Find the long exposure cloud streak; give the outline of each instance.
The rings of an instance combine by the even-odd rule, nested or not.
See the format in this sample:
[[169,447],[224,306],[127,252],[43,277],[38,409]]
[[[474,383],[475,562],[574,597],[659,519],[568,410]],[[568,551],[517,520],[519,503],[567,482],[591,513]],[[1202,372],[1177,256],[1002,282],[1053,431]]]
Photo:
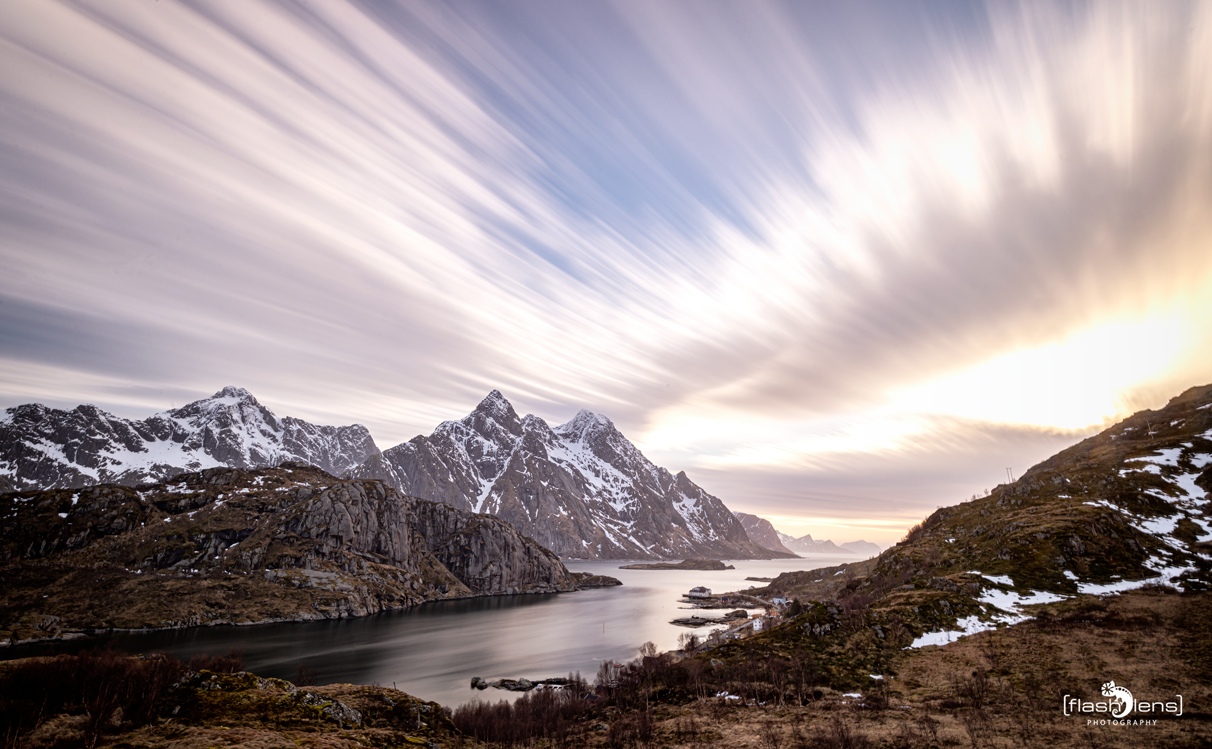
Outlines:
[[9,2],[0,9],[0,395],[7,406],[37,400],[65,407],[88,401],[137,417],[236,383],[282,412],[337,423],[363,421],[386,447],[464,413],[490,388],[500,388],[520,407],[561,422],[582,406],[610,415],[656,462],[697,472],[734,507],[794,519],[844,512],[894,523],[976,490],[1013,460],[1020,468],[1106,421],[1212,378],[1212,60],[1212,9],[1206,4],[999,4],[951,12],[930,4],[429,3]]

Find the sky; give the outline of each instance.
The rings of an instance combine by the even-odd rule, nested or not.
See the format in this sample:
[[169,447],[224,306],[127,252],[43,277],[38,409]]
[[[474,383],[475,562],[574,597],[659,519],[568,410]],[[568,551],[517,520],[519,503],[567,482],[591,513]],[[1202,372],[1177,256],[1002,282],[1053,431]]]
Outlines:
[[762,515],[789,534],[890,544],[930,511],[968,499],[1122,417],[1212,378],[1212,3],[612,2],[74,2],[10,0],[0,10],[0,407],[37,402],[65,409],[89,402],[135,419],[240,385],[277,413],[332,424],[364,423],[384,449],[463,415],[495,387],[519,410],[561,424],[582,408],[606,415],[658,465],[683,471],[734,509]]

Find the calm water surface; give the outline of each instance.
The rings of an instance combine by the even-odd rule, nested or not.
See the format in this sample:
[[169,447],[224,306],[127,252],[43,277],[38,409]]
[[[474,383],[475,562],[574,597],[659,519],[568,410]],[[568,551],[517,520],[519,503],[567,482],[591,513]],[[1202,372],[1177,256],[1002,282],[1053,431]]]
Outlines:
[[565,562],[569,570],[616,576],[624,586],[559,594],[523,595],[428,603],[409,610],[347,620],[234,627],[227,626],[112,636],[80,643],[12,648],[0,652],[2,659],[108,644],[129,652],[166,652],[185,658],[196,653],[220,655],[232,648],[243,648],[245,668],[261,675],[292,679],[300,663],[318,671],[317,683],[351,683],[392,685],[415,696],[453,706],[477,699],[496,700],[512,696],[500,690],[472,691],[469,686],[471,677],[540,679],[578,671],[591,681],[603,659],[623,661],[636,657],[641,644],[652,640],[660,650],[675,649],[680,633],[691,631],[668,623],[671,619],[688,614],[678,601],[691,587],[703,585],[718,593],[763,584],[745,580],[746,576],[774,577],[780,572],[811,569],[858,560],[853,556],[818,555],[798,560],[730,561],[737,569],[717,572],[617,569],[622,562]]

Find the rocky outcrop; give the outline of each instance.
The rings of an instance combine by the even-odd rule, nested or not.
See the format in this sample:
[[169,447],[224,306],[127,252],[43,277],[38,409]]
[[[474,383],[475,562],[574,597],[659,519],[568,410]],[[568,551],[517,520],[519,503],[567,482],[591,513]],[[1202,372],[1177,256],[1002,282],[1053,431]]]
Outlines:
[[577,587],[576,581],[554,553],[523,536],[512,526],[501,519],[454,509],[443,503],[413,500],[411,523],[425,543],[425,548],[461,581],[475,592],[496,594],[509,593],[566,591]]
[[620,566],[620,569],[639,570],[680,570],[703,571],[719,571],[735,569],[734,565],[727,565],[721,560],[687,559],[677,563],[651,563],[633,564]]
[[249,472],[223,467],[177,476],[172,482],[129,487],[114,485],[10,494],[0,497],[0,576],[11,583],[0,594],[0,639],[66,635],[91,628],[169,627],[359,616],[441,598],[575,590],[579,583],[553,554],[502,520],[403,495],[380,480],[343,481],[302,463],[284,463],[280,467]]
[[684,473],[674,474],[649,462],[604,416],[582,411],[568,423],[553,428],[536,416],[519,417],[508,400],[494,390],[463,420],[444,422],[430,436],[420,436],[370,458],[348,475],[388,482],[404,493],[501,518],[562,557],[635,559],[676,557],[765,558],[791,554],[768,550],[750,540],[741,524],[720,500],[694,484]]
[[82,405],[68,412],[35,404],[19,406],[0,412],[0,489],[23,490],[82,487],[108,483],[130,485],[163,481],[182,473],[223,466],[248,470],[294,460],[313,465],[338,476],[379,452],[367,430],[361,425],[335,427],[316,425],[293,417],[278,418],[244,389],[228,387],[208,398],[137,421],[123,419],[91,405]]

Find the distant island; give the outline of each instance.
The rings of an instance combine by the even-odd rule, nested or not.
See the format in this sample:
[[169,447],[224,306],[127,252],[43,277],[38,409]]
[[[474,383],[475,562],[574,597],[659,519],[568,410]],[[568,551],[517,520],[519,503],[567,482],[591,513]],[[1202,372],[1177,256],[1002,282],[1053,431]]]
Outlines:
[[687,559],[677,563],[651,563],[635,564],[620,566],[619,569],[656,570],[683,570],[714,571],[735,569],[734,565],[725,565],[721,560]]

